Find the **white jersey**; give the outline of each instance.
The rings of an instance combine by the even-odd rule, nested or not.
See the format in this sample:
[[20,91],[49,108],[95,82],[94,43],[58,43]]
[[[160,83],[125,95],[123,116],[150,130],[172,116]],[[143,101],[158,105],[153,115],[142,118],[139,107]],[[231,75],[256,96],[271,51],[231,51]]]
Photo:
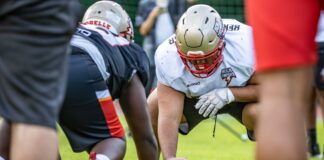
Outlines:
[[324,12],[322,9],[320,16],[318,24],[318,29],[315,41],[318,42],[324,42]]
[[175,41],[175,34],[161,44],[158,48],[155,55],[156,71],[157,77],[159,82],[181,92],[185,93],[187,97],[198,97],[214,89],[235,86],[245,86],[255,70],[253,41],[252,32],[252,28],[249,26],[232,19],[223,19],[224,25],[227,30],[225,37],[226,44],[222,53],[224,58],[222,63],[214,74],[206,78],[198,78],[192,75],[186,68],[177,52]]

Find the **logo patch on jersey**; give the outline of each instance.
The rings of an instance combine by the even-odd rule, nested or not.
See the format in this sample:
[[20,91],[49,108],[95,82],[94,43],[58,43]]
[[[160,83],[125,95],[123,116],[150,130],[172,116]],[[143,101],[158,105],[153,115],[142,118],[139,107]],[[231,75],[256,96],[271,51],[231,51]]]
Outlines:
[[232,79],[232,78],[236,78],[236,76],[233,70],[231,69],[233,68],[225,68],[221,70],[221,77],[225,82],[226,80],[227,85],[227,87],[230,83]]

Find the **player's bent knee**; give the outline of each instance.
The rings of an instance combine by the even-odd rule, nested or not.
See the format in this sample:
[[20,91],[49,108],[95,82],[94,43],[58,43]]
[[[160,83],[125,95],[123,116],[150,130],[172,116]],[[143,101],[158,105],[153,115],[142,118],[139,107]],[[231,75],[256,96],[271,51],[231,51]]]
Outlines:
[[254,130],[255,125],[257,116],[257,112],[256,105],[254,104],[247,104],[243,110],[242,117],[243,124],[245,125],[247,129],[252,130]]
[[[89,151],[87,152],[90,152],[90,160],[106,160],[108,159],[98,159],[98,154],[100,158],[109,158],[108,160],[113,159],[116,160],[121,160],[124,158],[126,151],[126,141],[125,137],[121,137],[123,138],[110,138],[103,140],[98,143]],[[100,155],[104,155],[105,156],[100,156]]]
[[151,117],[152,123],[153,125],[157,125],[158,109],[158,102],[156,88],[149,96],[147,100],[149,112]]

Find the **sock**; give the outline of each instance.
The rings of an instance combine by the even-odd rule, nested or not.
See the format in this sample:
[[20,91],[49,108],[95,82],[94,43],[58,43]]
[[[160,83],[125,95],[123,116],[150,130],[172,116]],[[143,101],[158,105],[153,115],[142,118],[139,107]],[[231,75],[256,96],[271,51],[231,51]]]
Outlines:
[[97,154],[96,156],[96,160],[111,160],[105,155],[101,154]]
[[90,151],[89,160],[110,160],[109,157],[105,156],[107,155],[101,154],[97,154],[96,152],[92,151],[91,153]]
[[316,128],[311,128],[309,129],[308,130],[309,144],[312,146],[317,144],[317,141]]

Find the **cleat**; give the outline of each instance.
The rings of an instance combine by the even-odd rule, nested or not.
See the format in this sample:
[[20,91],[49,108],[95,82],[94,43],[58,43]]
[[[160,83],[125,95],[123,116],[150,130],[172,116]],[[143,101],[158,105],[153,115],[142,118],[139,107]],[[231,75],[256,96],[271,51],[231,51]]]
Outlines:
[[308,153],[309,157],[316,158],[321,158],[322,156],[321,152],[320,154],[320,149],[318,144],[317,143],[313,145],[310,145],[309,150],[308,148]]

